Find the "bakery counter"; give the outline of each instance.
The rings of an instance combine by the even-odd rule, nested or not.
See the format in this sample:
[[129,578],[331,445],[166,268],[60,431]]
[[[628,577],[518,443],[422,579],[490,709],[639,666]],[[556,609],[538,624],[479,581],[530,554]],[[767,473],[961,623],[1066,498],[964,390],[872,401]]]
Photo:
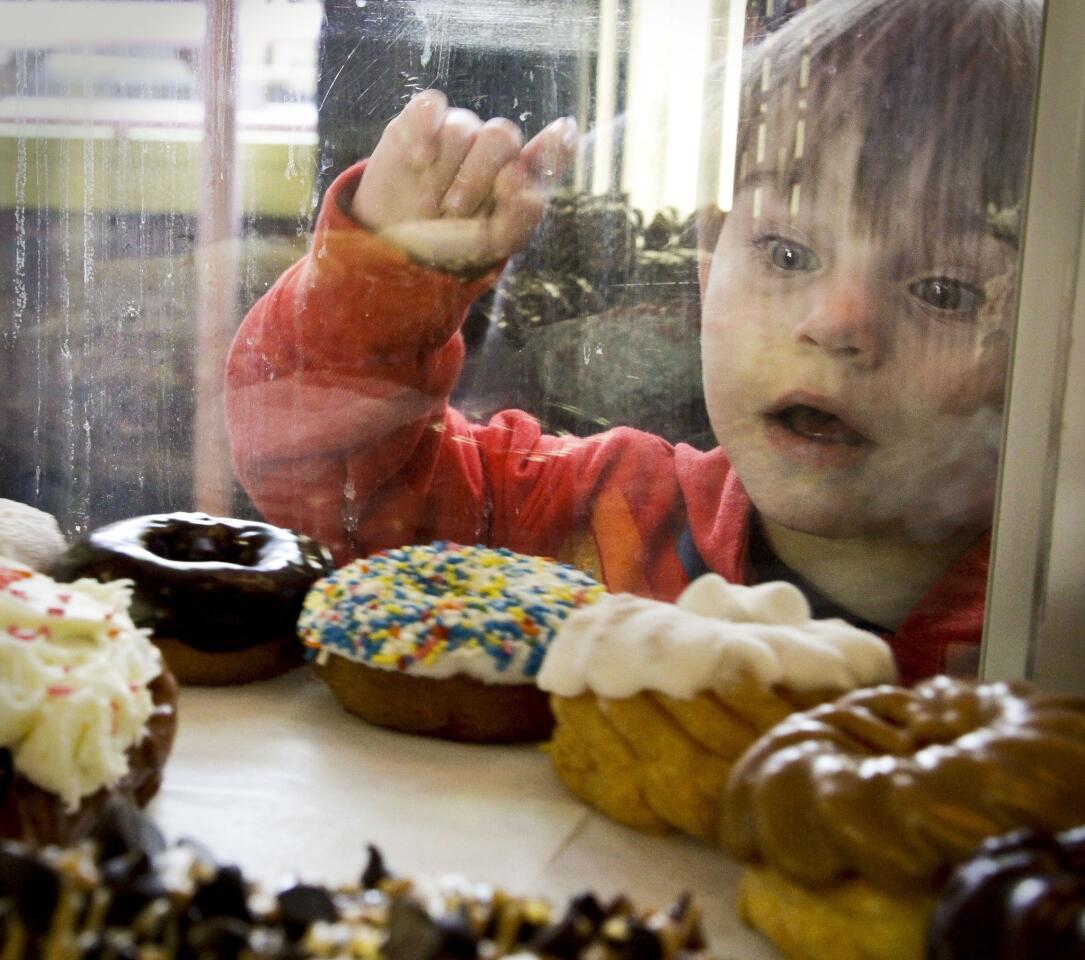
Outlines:
[[251,877],[272,884],[291,874],[308,880],[341,883],[355,881],[365,862],[367,843],[377,843],[393,871],[421,878],[456,873],[524,894],[539,894],[555,901],[589,887],[605,895],[627,892],[638,904],[664,906],[685,889],[693,892],[704,913],[705,933],[720,960],[769,960],[780,955],[738,920],[733,905],[740,868],[722,853],[684,836],[650,837],[613,823],[569,795],[539,746],[481,746],[456,744],[385,731],[344,713],[324,684],[306,668],[269,682],[233,688],[187,688],[181,693],[179,733],[162,790],[149,810],[171,840],[188,835],[206,844],[221,861],[238,863]]

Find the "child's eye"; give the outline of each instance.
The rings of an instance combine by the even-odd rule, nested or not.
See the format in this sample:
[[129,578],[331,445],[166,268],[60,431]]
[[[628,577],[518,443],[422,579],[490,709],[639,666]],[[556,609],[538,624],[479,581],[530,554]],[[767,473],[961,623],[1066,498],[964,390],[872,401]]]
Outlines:
[[767,235],[757,239],[754,245],[762,251],[772,265],[779,270],[789,272],[807,272],[819,269],[821,264],[816,254],[808,247],[795,241],[776,235]]
[[967,312],[977,309],[984,301],[984,295],[980,290],[968,284],[946,277],[928,277],[913,282],[908,288],[911,294],[937,310],[951,312]]

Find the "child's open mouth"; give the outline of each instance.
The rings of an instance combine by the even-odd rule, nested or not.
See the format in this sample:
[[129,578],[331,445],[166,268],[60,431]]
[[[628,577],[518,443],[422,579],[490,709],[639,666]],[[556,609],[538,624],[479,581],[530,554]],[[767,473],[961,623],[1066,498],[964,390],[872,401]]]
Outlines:
[[834,414],[805,404],[795,404],[768,415],[787,429],[806,439],[824,443],[858,447],[871,442],[865,437]]
[[791,459],[810,465],[840,467],[858,464],[874,448],[875,443],[835,413],[810,403],[783,401],[764,413],[769,438],[775,447]]

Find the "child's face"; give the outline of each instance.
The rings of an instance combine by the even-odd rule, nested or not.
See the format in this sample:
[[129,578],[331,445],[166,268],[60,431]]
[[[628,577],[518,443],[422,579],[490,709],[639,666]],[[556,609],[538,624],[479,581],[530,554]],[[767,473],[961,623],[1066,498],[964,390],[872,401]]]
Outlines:
[[[991,233],[981,212],[968,227],[919,222],[923,184],[895,200],[893,222],[878,236],[852,208],[857,133],[838,133],[818,178],[800,178],[798,194],[778,186],[768,164],[754,167],[740,185],[713,256],[704,300],[703,367],[707,406],[714,431],[760,512],[783,526],[827,537],[907,537],[928,540],[989,525],[992,510],[1016,261],[1016,249]],[[774,158],[778,148],[770,139],[764,156]]]

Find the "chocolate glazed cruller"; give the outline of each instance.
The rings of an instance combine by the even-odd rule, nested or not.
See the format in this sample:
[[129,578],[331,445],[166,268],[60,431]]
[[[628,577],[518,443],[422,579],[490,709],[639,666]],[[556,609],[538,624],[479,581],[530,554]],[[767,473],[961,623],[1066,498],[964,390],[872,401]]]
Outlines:
[[909,689],[884,686],[857,691],[829,704],[789,717],[755,743],[732,772],[721,811],[720,840],[742,861],[762,861],[800,884],[816,887],[857,875],[886,891],[932,890],[982,839],[1020,828],[1059,830],[1085,823],[1085,700],[1036,694],[1027,684],[976,684],[940,676]]
[[[52,568],[53,575],[62,580],[91,577],[106,581],[130,578],[134,583],[132,615],[138,625],[152,629],[156,641],[176,640],[196,651],[215,655],[250,651],[274,639],[286,637],[293,643],[296,620],[309,585],[334,568],[328,550],[309,537],[264,523],[212,516],[202,513],[177,513],[138,517],[103,526],[71,546]],[[301,643],[295,643],[297,663],[301,660]],[[183,671],[176,671],[184,683]]]

